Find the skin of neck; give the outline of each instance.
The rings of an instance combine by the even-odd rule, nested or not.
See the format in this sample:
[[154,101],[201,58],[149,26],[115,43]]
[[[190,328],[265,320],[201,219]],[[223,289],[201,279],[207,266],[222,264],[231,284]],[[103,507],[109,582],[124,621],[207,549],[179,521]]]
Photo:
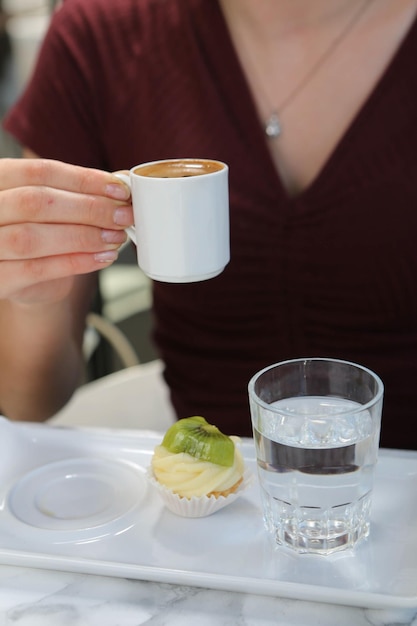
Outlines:
[[238,20],[245,28],[249,28],[260,37],[270,36],[274,37],[278,36],[282,37],[299,31],[312,29],[316,27],[335,27],[344,22],[359,9],[364,0],[218,0],[228,20]]

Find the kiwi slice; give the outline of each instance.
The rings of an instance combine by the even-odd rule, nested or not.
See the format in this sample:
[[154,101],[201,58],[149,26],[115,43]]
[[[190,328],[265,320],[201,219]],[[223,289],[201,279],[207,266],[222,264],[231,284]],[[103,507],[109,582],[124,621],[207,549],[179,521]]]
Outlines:
[[162,444],[167,450],[173,453],[185,452],[196,458],[222,466],[231,467],[234,461],[234,443],[228,436],[224,434],[215,426],[210,424],[202,416],[192,416],[194,417],[184,418],[179,420],[168,429],[163,439]]

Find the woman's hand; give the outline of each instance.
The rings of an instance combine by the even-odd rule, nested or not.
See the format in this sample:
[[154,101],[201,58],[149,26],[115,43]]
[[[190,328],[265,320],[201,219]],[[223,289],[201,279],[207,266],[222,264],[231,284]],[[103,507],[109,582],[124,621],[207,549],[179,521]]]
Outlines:
[[0,159],[0,298],[27,304],[38,304],[62,300],[70,292],[74,276],[92,272],[112,263],[117,257],[119,247],[126,239],[124,228],[133,223],[133,215],[128,188],[116,177],[106,172],[43,159],[7,159]]

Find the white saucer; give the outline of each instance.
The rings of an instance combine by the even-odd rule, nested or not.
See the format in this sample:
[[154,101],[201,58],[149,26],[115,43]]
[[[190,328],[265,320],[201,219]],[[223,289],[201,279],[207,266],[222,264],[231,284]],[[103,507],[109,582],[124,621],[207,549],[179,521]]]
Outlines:
[[44,465],[26,474],[14,485],[9,494],[8,501],[9,511],[20,521],[34,528],[51,531],[83,531],[105,526],[122,518],[139,505],[146,492],[146,483],[143,472],[128,463],[102,458],[86,458],[69,459]]

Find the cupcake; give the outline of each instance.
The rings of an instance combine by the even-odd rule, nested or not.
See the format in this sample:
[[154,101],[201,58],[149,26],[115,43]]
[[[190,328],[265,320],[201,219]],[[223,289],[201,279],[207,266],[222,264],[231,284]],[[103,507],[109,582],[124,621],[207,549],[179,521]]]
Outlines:
[[160,445],[155,447],[150,470],[151,480],[157,486],[166,505],[175,513],[189,517],[199,517],[211,514],[233,501],[248,483],[243,457],[238,447],[240,441],[238,437],[225,435],[215,426],[210,424],[200,415],[179,420],[168,429]]

